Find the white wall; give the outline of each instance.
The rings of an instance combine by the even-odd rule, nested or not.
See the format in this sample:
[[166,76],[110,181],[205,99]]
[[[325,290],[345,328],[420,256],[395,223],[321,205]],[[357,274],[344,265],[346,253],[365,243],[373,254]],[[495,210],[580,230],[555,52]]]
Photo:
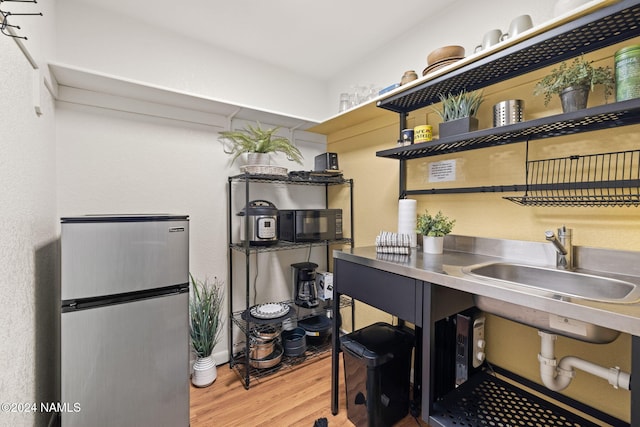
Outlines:
[[[190,215],[190,271],[200,279],[217,277],[226,282],[228,269],[227,222],[227,176],[239,174],[239,162],[231,166],[218,140],[218,128],[179,121],[59,102],[56,105],[57,172],[58,216],[109,213],[169,213]],[[304,154],[306,164],[302,166],[278,157],[272,161],[291,170],[312,169],[315,155],[325,150],[324,139],[304,132],[296,132],[296,143]],[[269,187],[255,193],[253,198],[265,198],[277,204],[290,202],[286,196],[271,194]],[[227,362],[227,329],[215,351],[217,363]],[[270,283],[266,269],[260,282]],[[241,206],[236,204],[233,209],[234,213],[240,210]],[[242,127],[243,123],[239,122],[233,127]],[[244,294],[244,281],[240,290]]]
[[75,0],[59,0],[57,4],[58,15],[57,26],[58,53],[56,61],[74,66],[200,95],[244,106],[273,111],[304,118],[319,120],[325,118],[326,92],[325,83],[179,35],[116,14],[92,7]]
[[[33,69],[14,41],[5,35],[0,35],[0,190],[0,294],[2,304],[0,315],[0,367],[0,394],[2,403],[19,403],[56,401],[57,331],[56,302],[59,298],[57,258],[58,252],[56,211],[54,110],[53,103],[40,78],[35,79]],[[25,18],[18,22],[22,28],[18,33],[29,38],[25,44],[38,63],[52,55],[52,48],[54,11],[50,4],[45,3],[36,5],[34,10],[43,12],[45,16]],[[50,415],[25,411],[7,412],[3,408],[0,415],[0,426],[45,426]],[[37,93],[43,114],[37,117],[34,106]],[[9,3],[3,3],[3,10],[18,11]]]
[[420,25],[407,29],[403,35],[365,55],[353,54],[353,62],[327,82],[307,77],[160,29],[83,3],[77,0],[58,0],[58,53],[56,61],[121,77],[137,80],[243,105],[321,121],[337,113],[339,93],[350,91],[352,86],[373,84],[382,87],[398,82],[405,71],[413,69],[420,75],[427,65],[426,56],[440,46],[456,44],[464,46],[468,57],[480,42],[484,33],[495,27],[507,32],[510,21],[519,14],[531,14],[535,26],[551,18],[555,0],[542,0],[535,2],[524,0],[509,1],[487,0],[480,2],[469,0],[453,0],[447,8],[432,16],[426,16]]

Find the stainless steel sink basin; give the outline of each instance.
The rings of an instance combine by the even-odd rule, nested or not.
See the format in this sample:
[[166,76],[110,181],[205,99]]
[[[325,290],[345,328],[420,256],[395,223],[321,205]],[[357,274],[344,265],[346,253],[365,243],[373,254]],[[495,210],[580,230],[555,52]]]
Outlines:
[[[549,293],[551,297],[563,300],[581,299],[611,303],[630,303],[640,300],[640,287],[634,283],[625,280],[580,272],[576,272],[505,262],[495,262],[462,268],[463,273],[479,279],[489,279]],[[580,340],[595,343],[609,343],[617,338],[621,332],[587,322],[545,312],[529,307],[474,294],[474,302],[479,309],[520,323]]]
[[491,279],[548,291],[561,297],[565,296],[596,301],[614,303],[630,303],[640,300],[640,287],[633,283],[623,280],[596,275],[513,263],[501,262],[496,262],[468,267],[463,269],[464,273],[474,276]]

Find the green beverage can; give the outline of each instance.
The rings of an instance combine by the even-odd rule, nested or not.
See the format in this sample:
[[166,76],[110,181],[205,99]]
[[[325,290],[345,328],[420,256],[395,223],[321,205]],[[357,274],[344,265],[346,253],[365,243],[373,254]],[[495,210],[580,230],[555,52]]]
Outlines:
[[616,90],[616,101],[622,101],[635,98],[640,98],[640,43],[622,48],[615,53],[615,68]]

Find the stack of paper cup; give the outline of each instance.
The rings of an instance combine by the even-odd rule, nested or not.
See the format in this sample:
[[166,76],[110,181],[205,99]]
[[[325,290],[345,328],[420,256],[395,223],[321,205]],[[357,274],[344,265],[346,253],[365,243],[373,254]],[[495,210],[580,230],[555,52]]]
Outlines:
[[416,231],[417,221],[417,201],[413,199],[400,199],[398,207],[398,234],[408,234],[411,239],[411,247],[413,248],[417,247],[417,235]]

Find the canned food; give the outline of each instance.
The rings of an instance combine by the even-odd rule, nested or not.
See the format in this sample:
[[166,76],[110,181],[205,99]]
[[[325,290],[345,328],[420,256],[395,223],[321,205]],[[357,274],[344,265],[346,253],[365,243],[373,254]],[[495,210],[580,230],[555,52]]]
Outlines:
[[616,101],[621,101],[640,97],[640,44],[625,47],[617,51],[614,56],[615,60]]
[[412,129],[403,129],[401,135],[401,144],[404,145],[408,145],[413,144],[414,140],[414,130]]
[[427,142],[432,140],[432,125],[421,125],[414,128],[414,142],[416,143]]

